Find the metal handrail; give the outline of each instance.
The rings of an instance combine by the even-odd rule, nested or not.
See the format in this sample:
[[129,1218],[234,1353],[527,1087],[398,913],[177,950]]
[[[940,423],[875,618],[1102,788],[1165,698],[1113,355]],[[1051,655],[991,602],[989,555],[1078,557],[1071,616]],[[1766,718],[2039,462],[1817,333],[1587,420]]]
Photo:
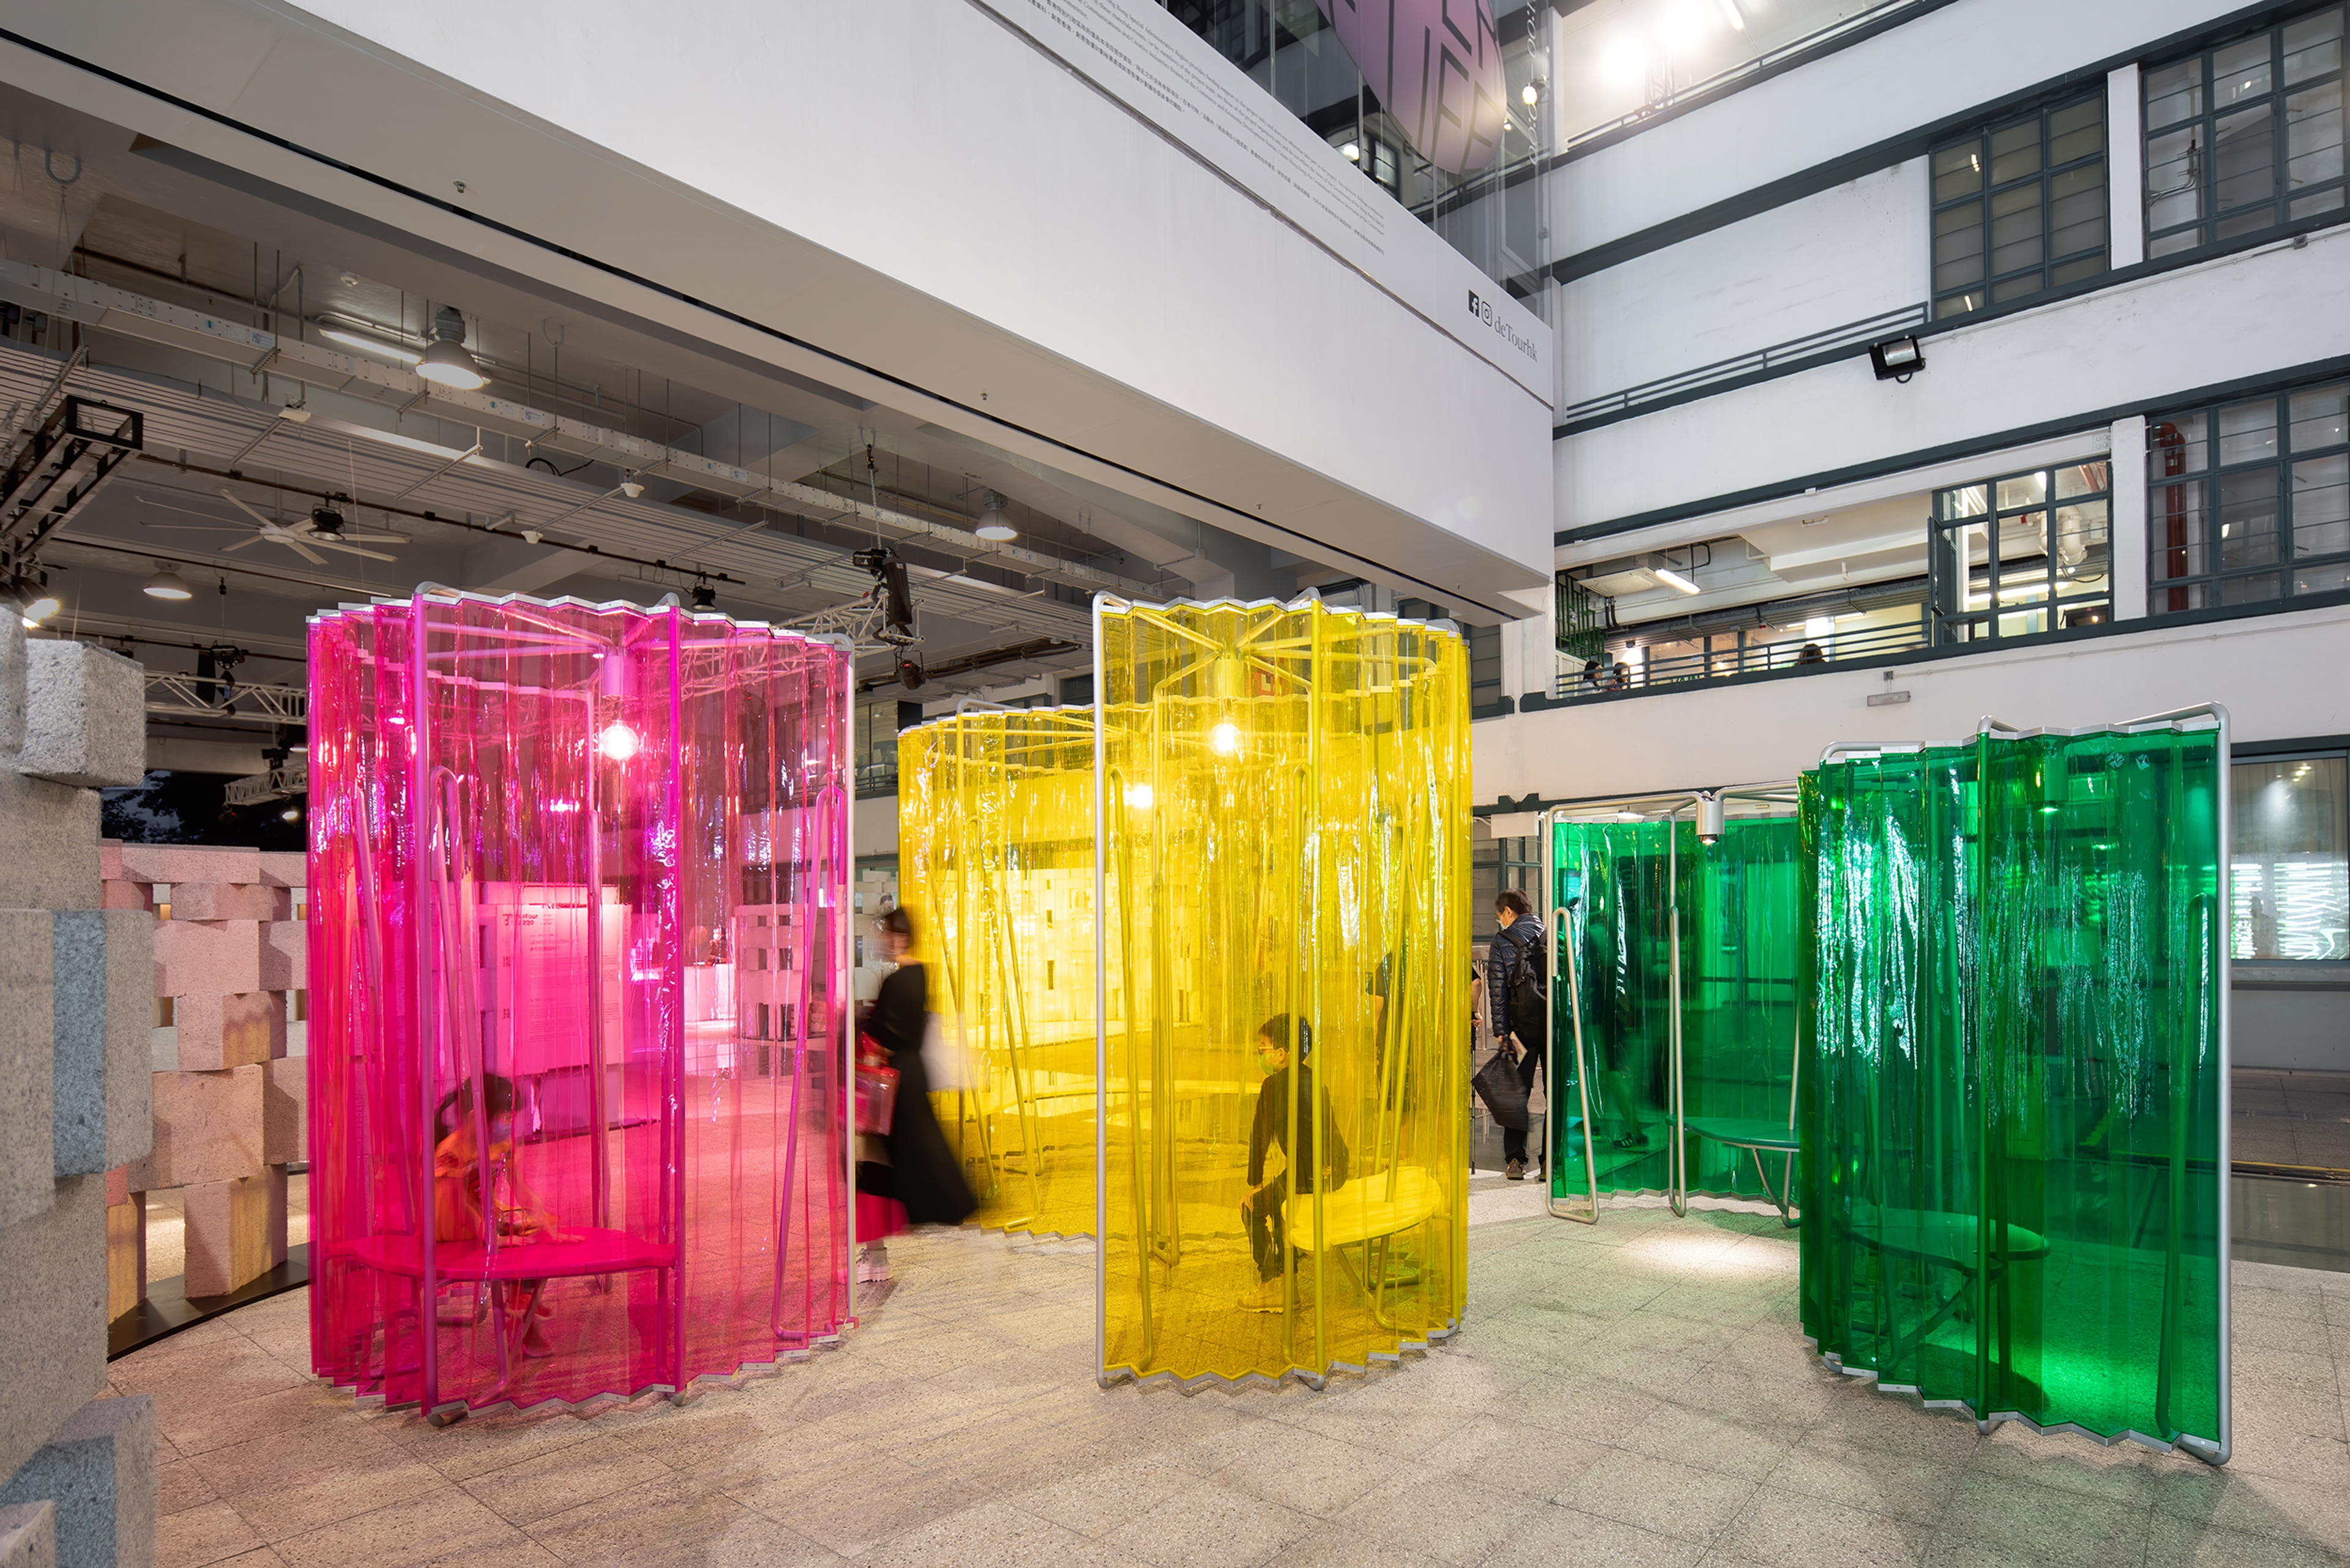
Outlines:
[[[1629,691],[1722,680],[1747,674],[1815,666],[1824,668],[1842,661],[1877,658],[1926,647],[1929,641],[1923,625],[1905,625],[1866,629],[1803,642],[1789,640],[1723,653],[1693,654],[1661,659],[1652,659],[1626,671],[1619,684],[1613,669],[1603,669],[1596,681],[1586,680],[1581,672],[1561,674],[1555,682],[1555,701],[1568,701],[1614,695]],[[1817,648],[1820,657],[1808,660],[1802,656],[1805,648]]]
[[1931,317],[1929,305],[1920,303],[1776,344],[1692,369],[1587,400],[1566,408],[1559,417],[1562,429],[1605,415],[1624,412],[1648,402],[1748,374],[1767,371],[1775,365],[1836,349],[1865,345],[1928,325]]

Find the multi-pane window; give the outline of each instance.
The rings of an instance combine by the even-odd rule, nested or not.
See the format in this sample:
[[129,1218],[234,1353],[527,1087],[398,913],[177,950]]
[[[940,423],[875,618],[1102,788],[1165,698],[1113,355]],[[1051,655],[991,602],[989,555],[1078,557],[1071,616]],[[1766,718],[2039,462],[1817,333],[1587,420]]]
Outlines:
[[2090,460],[1936,492],[1929,541],[1929,576],[1935,643],[1948,644],[2020,636],[2106,622],[2111,613],[2110,463]]
[[2343,961],[2350,959],[2350,763],[2340,751],[2236,762],[2232,770],[2231,956],[2239,960]]
[[2041,109],[1939,148],[1931,153],[1935,316],[1947,317],[2019,300],[2093,276],[2107,268],[2106,141],[2103,97],[2100,93]]
[[2149,611],[2161,614],[2350,589],[2350,383],[2338,383],[2158,416],[2149,424]]
[[2275,28],[2144,74],[2147,254],[2158,258],[2343,210],[2345,203],[2343,69],[2345,8],[2338,4]]

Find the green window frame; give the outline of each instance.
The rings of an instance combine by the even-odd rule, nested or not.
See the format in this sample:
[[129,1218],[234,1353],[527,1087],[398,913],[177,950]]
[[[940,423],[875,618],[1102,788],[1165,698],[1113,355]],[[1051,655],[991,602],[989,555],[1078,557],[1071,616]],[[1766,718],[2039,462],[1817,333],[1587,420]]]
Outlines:
[[1947,645],[2022,636],[2107,622],[2112,617],[2111,463],[2104,458],[2088,459],[1936,491],[1929,529],[1929,577],[1934,643]]
[[1931,151],[1933,308],[1938,319],[2013,303],[2094,277],[2109,267],[2105,96],[2097,92],[2052,104],[1936,147]]
[[2156,415],[2148,426],[2148,614],[2157,616],[2223,606],[2278,601],[2350,589],[2350,381],[2334,381]]
[[2152,259],[2183,254],[2345,211],[2344,5],[2337,4],[2194,56],[2143,72],[2147,254]]

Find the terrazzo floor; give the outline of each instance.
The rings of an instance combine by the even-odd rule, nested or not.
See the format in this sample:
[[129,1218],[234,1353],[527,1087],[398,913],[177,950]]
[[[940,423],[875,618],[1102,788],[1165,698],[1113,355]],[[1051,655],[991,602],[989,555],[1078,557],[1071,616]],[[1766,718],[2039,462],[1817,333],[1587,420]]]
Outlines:
[[2350,1274],[2236,1263],[2236,1459],[2230,1467],[1969,1423],[1830,1373],[1804,1350],[1795,1324],[1795,1247],[1773,1216],[1613,1207],[1596,1230],[1541,1219],[1538,1189],[1481,1175],[1471,1199],[1471,1316],[1461,1335],[1399,1366],[1309,1389],[1097,1389],[1091,1378],[1091,1255],[1084,1243],[1014,1243],[966,1231],[893,1241],[897,1280],[858,1332],[810,1361],[673,1406],[656,1399],[573,1413],[497,1413],[436,1431],[416,1416],[360,1407],[307,1376],[306,1292],[243,1308],[113,1364],[113,1389],[157,1400],[164,1568],[483,1563],[949,1564],[2350,1564]]

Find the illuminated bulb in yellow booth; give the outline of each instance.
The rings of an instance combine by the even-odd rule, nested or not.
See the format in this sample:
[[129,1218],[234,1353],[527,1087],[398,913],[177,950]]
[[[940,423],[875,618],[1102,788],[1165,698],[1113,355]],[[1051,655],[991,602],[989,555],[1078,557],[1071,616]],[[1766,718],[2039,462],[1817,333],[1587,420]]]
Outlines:
[[640,740],[637,733],[624,722],[615,722],[605,728],[598,736],[598,748],[608,759],[625,763],[639,751]]
[[1149,810],[1153,805],[1155,796],[1152,786],[1148,783],[1139,783],[1127,788],[1124,797],[1127,805],[1134,810]]
[[1223,755],[1236,755],[1241,748],[1241,733],[1237,726],[1227,719],[1218,723],[1210,732],[1210,741],[1212,751]]

